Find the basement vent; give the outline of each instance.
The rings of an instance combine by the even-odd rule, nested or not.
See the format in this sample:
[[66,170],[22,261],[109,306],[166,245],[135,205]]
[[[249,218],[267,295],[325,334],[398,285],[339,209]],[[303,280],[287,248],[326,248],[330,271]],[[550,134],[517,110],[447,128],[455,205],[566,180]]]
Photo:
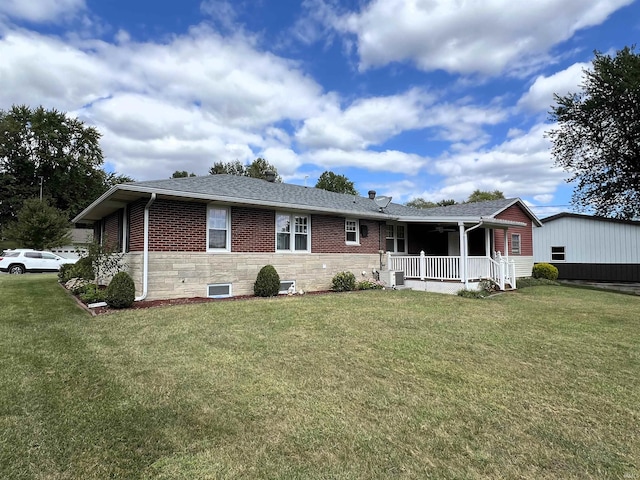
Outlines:
[[211,284],[207,286],[207,297],[212,298],[226,298],[232,296],[232,286],[229,282],[229,284]]
[[287,294],[289,290],[292,286],[295,292],[295,280],[286,280],[280,282],[280,287],[279,294]]

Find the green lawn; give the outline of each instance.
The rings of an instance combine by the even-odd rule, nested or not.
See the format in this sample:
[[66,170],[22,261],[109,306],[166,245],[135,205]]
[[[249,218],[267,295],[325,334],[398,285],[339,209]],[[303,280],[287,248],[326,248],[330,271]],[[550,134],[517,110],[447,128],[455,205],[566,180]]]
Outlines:
[[215,303],[120,312],[93,318],[78,308],[50,275],[0,276],[0,479],[63,479],[146,478],[179,479],[255,478],[315,479],[458,478],[640,478],[640,297],[565,287],[535,287],[482,300],[415,292],[368,292]]

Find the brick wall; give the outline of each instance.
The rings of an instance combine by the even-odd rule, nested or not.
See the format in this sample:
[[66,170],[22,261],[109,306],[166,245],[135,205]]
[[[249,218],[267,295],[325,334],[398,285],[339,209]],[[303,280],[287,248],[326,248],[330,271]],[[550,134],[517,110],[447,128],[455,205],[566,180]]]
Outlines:
[[148,200],[140,200],[135,202],[130,203],[128,207],[129,242],[129,252],[138,252],[143,251],[144,245],[144,209]]
[[275,251],[275,212],[270,210],[242,207],[231,207],[231,217],[232,243],[231,248],[233,252],[262,252],[267,253]]
[[105,247],[114,248],[121,246],[121,232],[122,210],[120,210],[104,218],[104,237],[102,238],[102,242]]
[[360,245],[347,245],[345,239],[345,218],[320,215],[312,215],[311,228],[312,253],[377,253],[380,248],[379,240],[380,230],[378,222],[364,220],[360,220],[360,229],[366,226],[368,233],[367,237],[359,236]]
[[156,200],[150,208],[149,229],[149,250],[157,252],[201,252],[206,250],[206,220],[207,207],[205,203],[187,202],[178,202],[163,200]]
[[[509,255],[513,255],[511,248],[512,246],[511,235],[515,233],[521,235],[521,256],[533,256],[533,244],[532,221],[519,205],[515,204],[502,212],[495,218],[506,220],[524,222],[528,225],[525,227],[510,227],[507,232],[509,244]],[[495,250],[504,253],[504,236],[501,230],[495,230],[494,236],[495,244]]]

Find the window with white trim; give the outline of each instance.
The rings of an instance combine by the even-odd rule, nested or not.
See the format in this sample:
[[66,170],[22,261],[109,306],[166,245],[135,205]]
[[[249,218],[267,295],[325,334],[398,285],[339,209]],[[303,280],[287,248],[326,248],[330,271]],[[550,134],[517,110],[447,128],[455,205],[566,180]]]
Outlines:
[[225,284],[211,284],[207,285],[207,298],[227,298],[232,296],[232,283],[227,283]]
[[406,253],[406,225],[402,224],[386,224],[386,251],[393,253]]
[[520,255],[521,253],[521,235],[519,234],[512,234],[511,237],[511,251],[512,255]]
[[228,208],[216,206],[209,206],[207,212],[207,251],[213,252],[220,251],[230,251],[230,214]]
[[345,240],[347,244],[359,244],[359,221],[351,219],[345,219]]
[[566,246],[552,246],[551,249],[551,261],[566,261],[565,247]]
[[281,252],[310,252],[310,225],[309,216],[296,214],[276,213],[276,251]]

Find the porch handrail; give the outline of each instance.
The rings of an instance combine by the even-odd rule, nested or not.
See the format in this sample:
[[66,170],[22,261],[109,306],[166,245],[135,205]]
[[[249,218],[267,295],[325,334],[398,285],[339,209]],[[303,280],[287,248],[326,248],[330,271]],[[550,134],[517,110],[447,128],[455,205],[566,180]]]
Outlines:
[[460,256],[428,256],[421,252],[419,256],[411,255],[387,255],[387,264],[389,270],[403,271],[406,278],[415,278],[423,280],[461,280],[460,271]]

